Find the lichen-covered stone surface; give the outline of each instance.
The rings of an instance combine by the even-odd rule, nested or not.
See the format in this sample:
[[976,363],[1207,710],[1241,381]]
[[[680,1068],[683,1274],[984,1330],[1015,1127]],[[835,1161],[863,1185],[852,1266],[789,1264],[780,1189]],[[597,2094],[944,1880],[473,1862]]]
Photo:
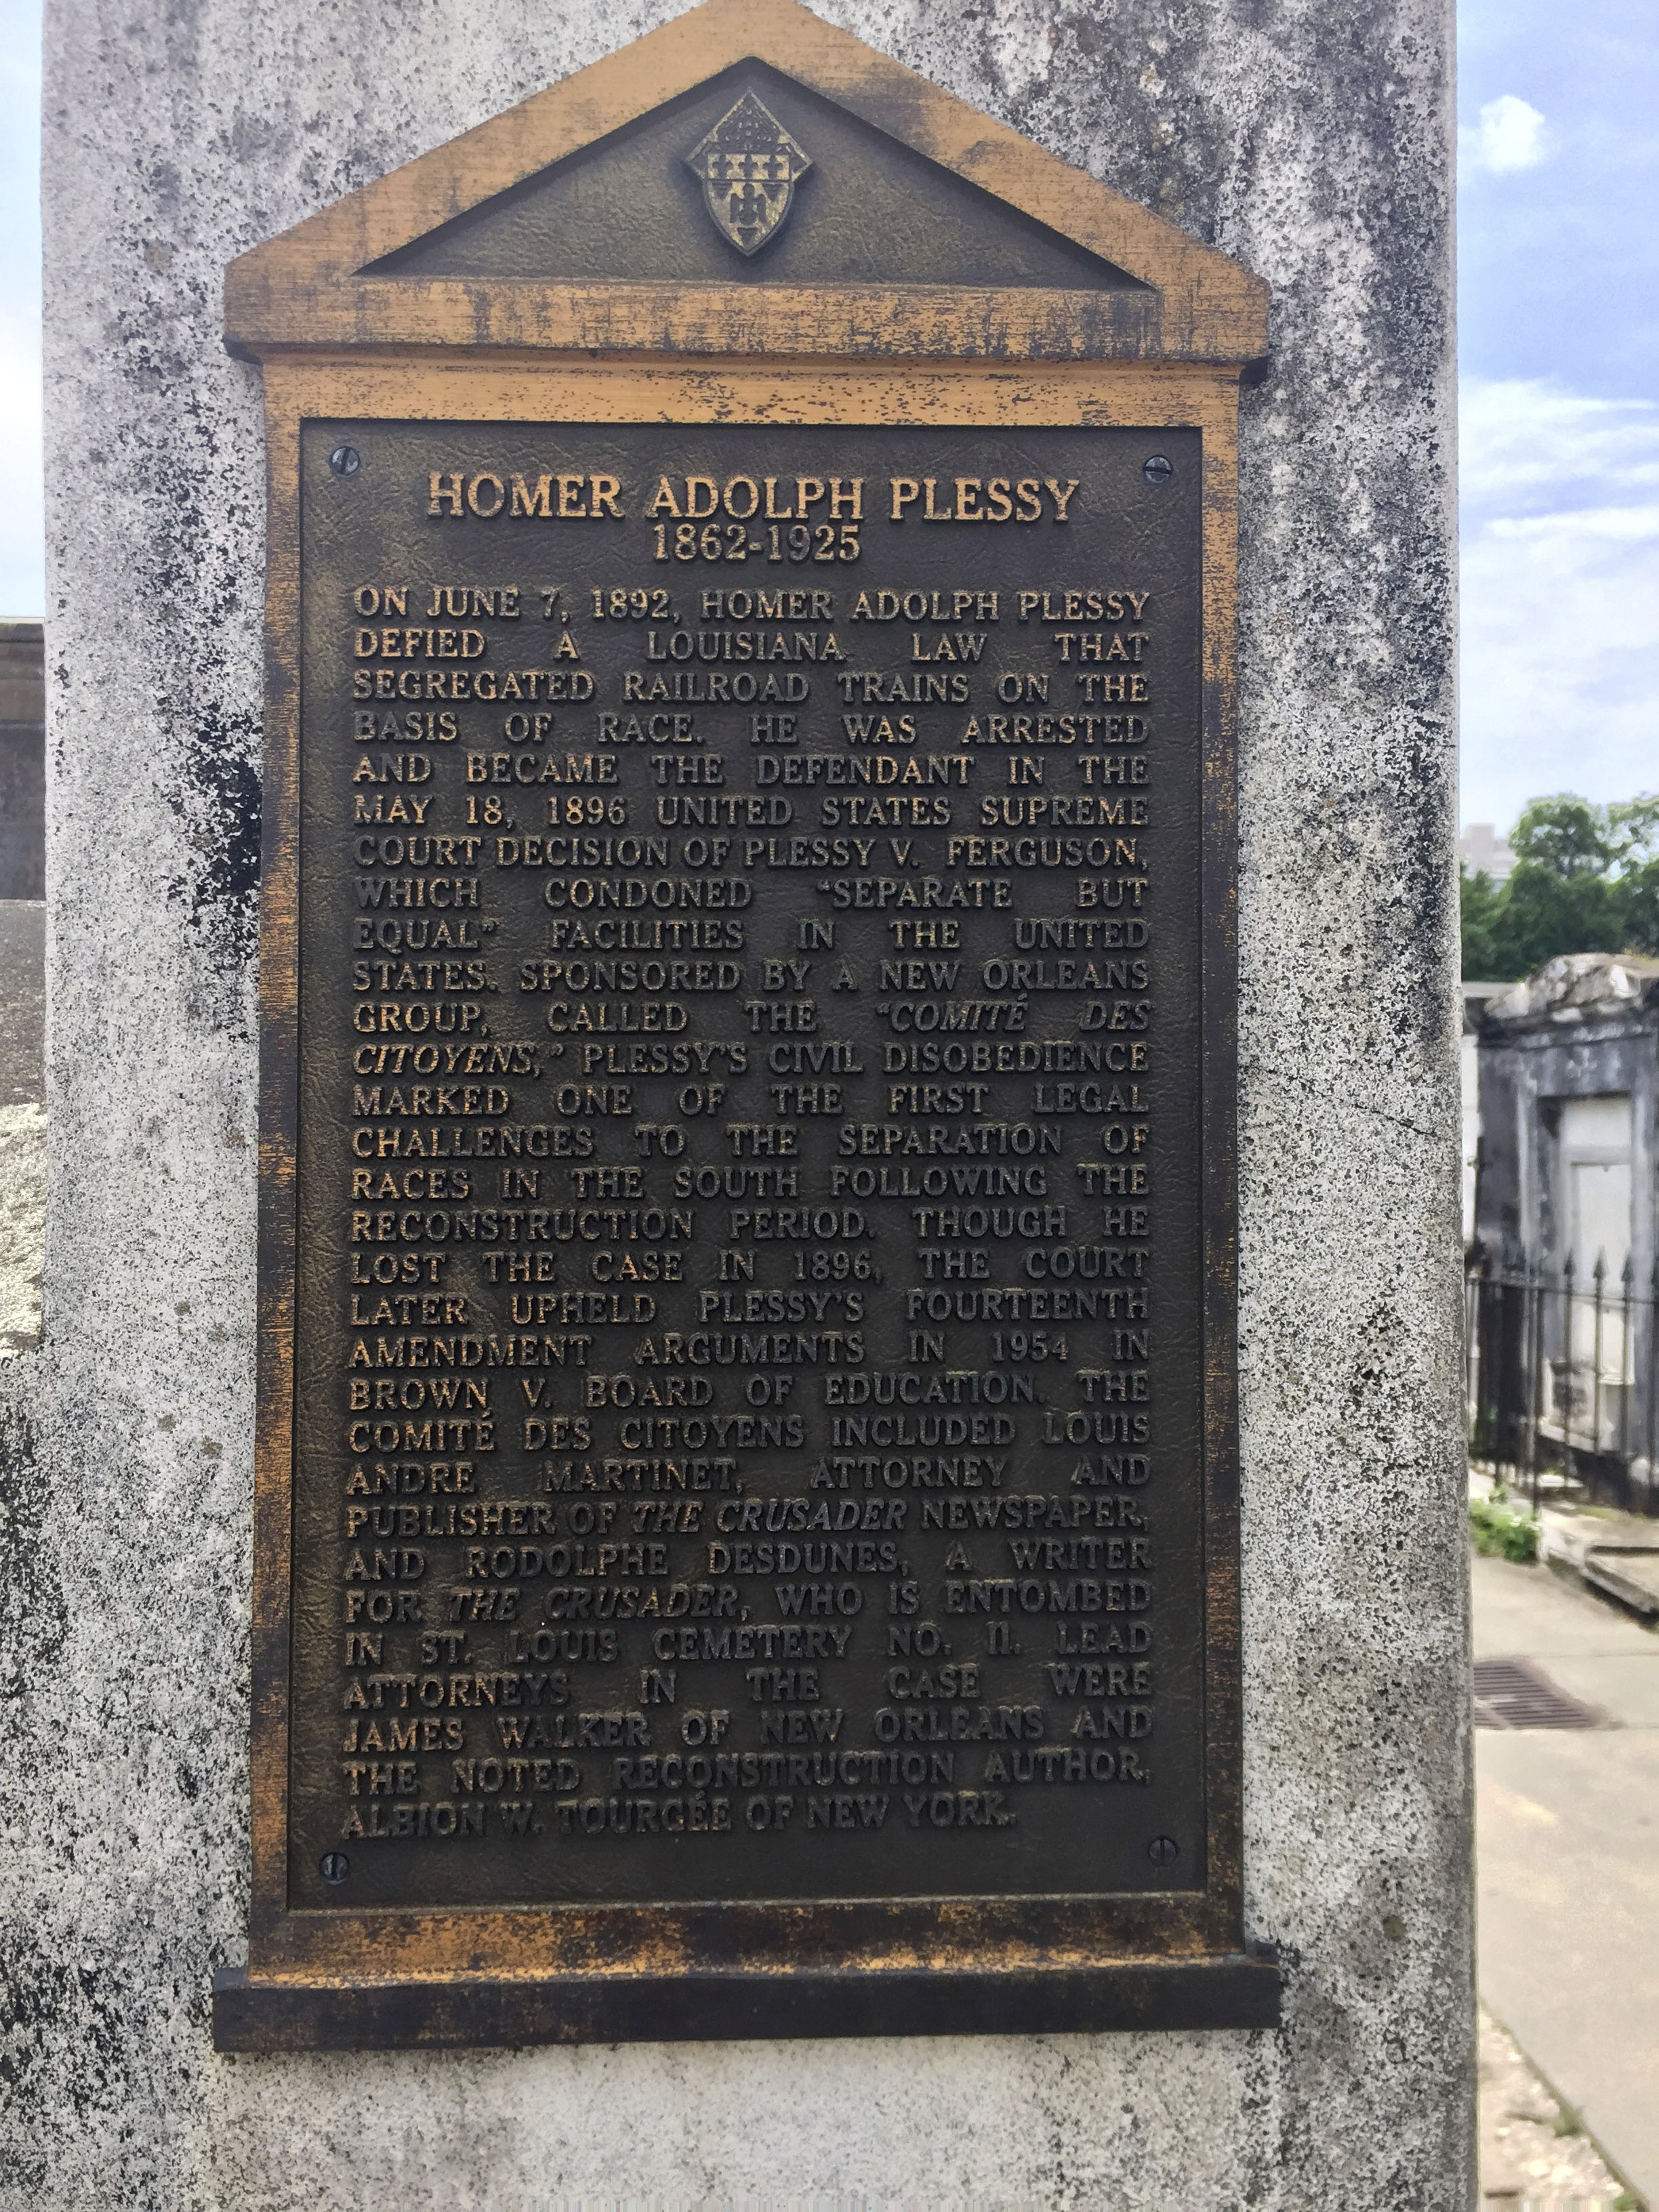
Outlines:
[[246,1875],[247,1598],[253,1358],[255,1037],[263,451],[257,374],[219,343],[222,266],[229,257],[664,20],[669,5],[594,0],[58,0],[49,9],[46,135],[51,1158],[43,1346],[0,1369],[0,1729],[5,1839],[0,2198],[8,2207],[528,2207],[570,2197],[990,2201],[1140,2208],[1456,2208],[1474,2193],[1466,1646],[1456,1347],[1449,10],[1440,0],[822,0],[826,15],[1247,262],[1270,283],[1275,357],[1266,383],[1245,396],[1242,630],[1243,1312],[1248,1923],[1288,1968],[1279,2033],[627,2048],[411,2057],[221,2060],[209,2033],[215,1966],[240,1960]]

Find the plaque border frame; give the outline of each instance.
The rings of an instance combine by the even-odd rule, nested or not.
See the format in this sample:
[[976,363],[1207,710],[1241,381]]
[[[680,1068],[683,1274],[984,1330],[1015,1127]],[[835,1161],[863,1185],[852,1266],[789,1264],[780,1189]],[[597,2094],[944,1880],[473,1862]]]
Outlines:
[[[613,343],[574,354],[567,319],[542,346],[473,341],[486,315],[471,313],[464,343],[441,327],[430,343],[391,342],[356,325],[360,343],[342,346],[337,324],[319,314],[311,343],[294,342],[293,304],[273,310],[301,272],[268,266],[258,315],[245,313],[250,287],[228,282],[228,342],[264,368],[268,506],[261,1023],[257,1431],[253,1522],[252,1868],[247,1967],[214,1978],[215,2046],[224,2051],[874,2034],[1269,2027],[1277,2023],[1281,1975],[1271,1951],[1246,1942],[1243,1887],[1237,1380],[1236,539],[1240,381],[1266,349],[1265,291],[1249,273],[1141,210],[1159,237],[1178,241],[1180,270],[1216,264],[1233,282],[1226,357],[1147,359],[1146,333],[1102,358],[1056,358],[1033,335],[1054,326],[1054,303],[1087,295],[1039,295],[1015,303],[1026,317],[1025,345],[988,357],[971,307],[985,295],[927,304],[933,347],[915,349],[912,317],[893,317],[890,351],[847,344],[846,302],[744,289],[745,338],[758,325],[791,342],[763,362],[751,353],[665,353],[659,287],[566,288],[651,295],[627,304],[653,343],[617,349],[619,301],[606,304]],[[300,426],[307,420],[1074,427],[1198,429],[1202,441],[1200,945],[1206,1888],[1138,1894],[294,1911],[286,1901],[294,1383],[295,1131],[299,1067]],[[1087,178],[784,0],[715,0],[233,264],[231,277],[356,210],[356,239],[377,231],[360,206],[415,173],[486,143],[624,62],[634,112],[665,96],[645,50],[710,23],[742,52],[812,82],[800,65],[800,25],[834,48],[844,100],[851,52],[866,78],[903,78],[912,107],[935,118],[918,149],[939,160],[941,102],[960,140],[963,118],[1004,147],[999,191],[1027,210],[1100,252],[1101,228],[1076,216],[1080,198],[1133,207]],[[1110,257],[1155,287],[1158,264],[1144,251],[1133,267],[1119,242]],[[688,285],[684,311],[706,332],[708,287]],[[399,221],[431,228],[426,198],[400,202]],[[1024,198],[1006,189],[1012,148],[1023,165]],[[699,46],[694,82],[727,65]],[[478,163],[474,180],[500,190],[501,164]],[[511,160],[536,167],[520,127]]]

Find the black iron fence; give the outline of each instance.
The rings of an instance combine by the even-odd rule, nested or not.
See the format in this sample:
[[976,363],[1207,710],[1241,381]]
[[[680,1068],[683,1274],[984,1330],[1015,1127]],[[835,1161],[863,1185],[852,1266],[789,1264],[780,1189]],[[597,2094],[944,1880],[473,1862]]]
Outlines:
[[1512,1487],[1533,1498],[1561,1487],[1636,1512],[1659,1516],[1654,1465],[1659,1435],[1659,1262],[1650,1282],[1638,1288],[1629,1261],[1615,1275],[1600,1255],[1590,1271],[1533,1261],[1522,1251],[1500,1257],[1475,1247],[1467,1262],[1464,1363],[1470,1453]]

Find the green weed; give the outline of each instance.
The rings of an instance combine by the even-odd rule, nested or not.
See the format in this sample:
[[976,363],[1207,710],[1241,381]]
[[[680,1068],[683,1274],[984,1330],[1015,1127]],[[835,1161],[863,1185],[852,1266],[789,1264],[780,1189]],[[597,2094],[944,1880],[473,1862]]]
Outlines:
[[1540,1527],[1537,1516],[1513,1504],[1501,1490],[1495,1490],[1488,1498],[1470,1500],[1468,1510],[1473,1541],[1477,1553],[1487,1556],[1500,1556],[1516,1563],[1526,1564],[1535,1561],[1539,1553]]

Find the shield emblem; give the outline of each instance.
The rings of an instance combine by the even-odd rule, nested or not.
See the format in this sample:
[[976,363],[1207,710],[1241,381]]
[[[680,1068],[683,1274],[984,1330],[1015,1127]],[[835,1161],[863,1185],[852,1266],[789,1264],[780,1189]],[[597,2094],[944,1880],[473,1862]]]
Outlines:
[[686,158],[688,166],[702,182],[706,204],[722,235],[744,256],[752,255],[776,233],[789,211],[795,182],[812,166],[810,158],[753,93],[747,90]]

